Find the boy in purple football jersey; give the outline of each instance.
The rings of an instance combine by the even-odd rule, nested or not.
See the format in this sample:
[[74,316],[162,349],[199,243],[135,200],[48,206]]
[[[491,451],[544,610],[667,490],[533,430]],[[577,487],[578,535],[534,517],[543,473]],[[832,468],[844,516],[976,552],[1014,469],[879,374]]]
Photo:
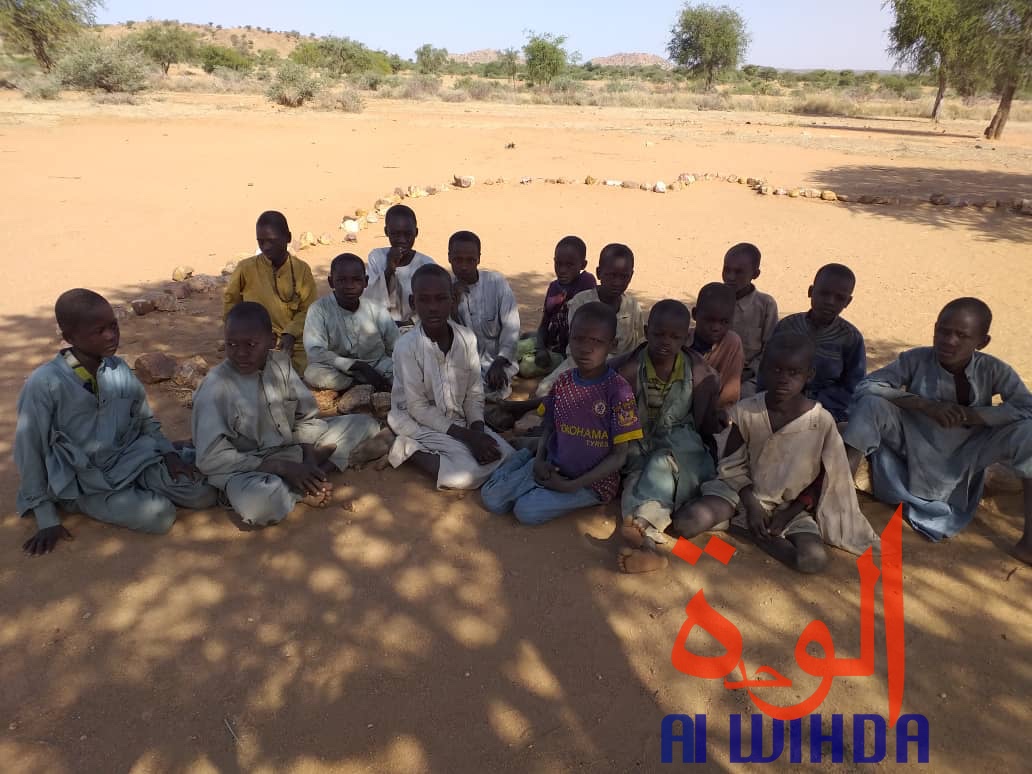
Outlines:
[[544,432],[535,458],[527,449],[514,454],[493,473],[481,490],[484,505],[491,512],[502,514],[512,511],[521,523],[542,524],[573,510],[607,502],[615,497],[619,489],[619,473],[627,458],[629,442],[643,437],[635,395],[627,381],[608,365],[606,360],[616,335],[616,315],[612,308],[600,302],[584,304],[575,314],[570,329],[570,354],[577,367],[560,375],[539,410],[544,417]]

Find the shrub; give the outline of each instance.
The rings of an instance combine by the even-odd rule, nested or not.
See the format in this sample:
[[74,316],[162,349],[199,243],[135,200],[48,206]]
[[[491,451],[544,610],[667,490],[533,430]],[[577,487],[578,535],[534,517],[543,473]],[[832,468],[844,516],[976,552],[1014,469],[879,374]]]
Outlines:
[[349,83],[356,88],[371,91],[375,91],[385,84],[388,77],[379,72],[373,71],[368,71],[354,74],[349,77]]
[[849,116],[857,113],[855,104],[843,99],[825,95],[807,98],[793,104],[790,110],[794,113],[807,115],[830,116]]
[[18,83],[17,86],[21,91],[25,98],[33,100],[43,100],[47,101],[60,99],[60,84],[55,78],[48,76],[38,76]]
[[272,101],[278,104],[289,107],[299,107],[314,97],[319,92],[319,82],[313,77],[308,68],[291,61],[286,61],[281,65],[266,92],[267,97]]
[[213,73],[216,67],[223,67],[242,72],[250,71],[253,63],[251,59],[245,56],[235,49],[222,46],[208,45],[202,47],[199,52],[199,56],[204,72]]
[[631,91],[632,87],[627,82],[618,80],[611,80],[606,83],[605,90],[608,93],[623,93]]
[[554,79],[551,83],[549,88],[553,92],[559,94],[574,94],[585,90],[585,86],[582,82],[568,76],[561,76]]
[[715,93],[709,93],[700,95],[697,100],[696,104],[697,110],[716,110],[720,111],[733,109],[733,104],[729,96],[720,92]]
[[400,95],[403,99],[423,99],[437,95],[441,87],[441,79],[435,76],[429,75],[414,75],[406,80]]
[[124,93],[104,93],[96,94],[91,100],[96,104],[107,105],[136,105],[140,102],[134,94]]
[[330,94],[320,102],[320,107],[325,109],[336,110],[349,113],[361,113],[364,109],[364,101],[360,94],[350,88],[345,87],[343,90]]
[[131,93],[141,91],[147,87],[147,64],[141,54],[129,45],[121,42],[108,42],[92,36],[83,36],[78,39],[57,62],[56,70],[58,79],[61,83],[75,89],[90,90],[95,89],[110,93],[119,92]]
[[463,102],[469,100],[470,96],[468,92],[460,89],[449,89],[439,93],[439,95],[442,100],[446,102]]

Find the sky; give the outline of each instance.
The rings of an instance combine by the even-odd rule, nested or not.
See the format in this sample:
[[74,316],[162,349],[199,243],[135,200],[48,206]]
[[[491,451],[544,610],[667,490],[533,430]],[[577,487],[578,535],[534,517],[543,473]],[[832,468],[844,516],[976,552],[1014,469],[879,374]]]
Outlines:
[[[228,27],[249,25],[278,30],[351,37],[375,49],[384,49],[410,59],[416,48],[427,42],[455,53],[487,48],[521,47],[527,30],[568,36],[568,50],[579,52],[585,60],[617,53],[643,52],[665,56],[670,30],[683,4],[680,0],[594,0],[590,2],[557,2],[553,0],[522,0],[506,3],[477,0],[390,0],[378,3],[319,0],[107,0],[97,19],[102,23],[167,19],[204,24],[210,22]],[[725,0],[744,17],[752,39],[744,63],[795,69],[891,69],[893,62],[886,52],[886,31],[892,21],[891,11],[883,8],[882,0]]]

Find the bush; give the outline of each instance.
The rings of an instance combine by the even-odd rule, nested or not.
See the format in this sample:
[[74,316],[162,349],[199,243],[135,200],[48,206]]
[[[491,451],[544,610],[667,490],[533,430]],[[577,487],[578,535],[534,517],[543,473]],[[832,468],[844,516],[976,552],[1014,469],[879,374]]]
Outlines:
[[323,109],[336,110],[349,113],[361,113],[364,109],[364,101],[360,94],[350,88],[345,87],[342,91],[327,95],[319,104]]
[[311,100],[319,91],[319,82],[313,77],[308,68],[291,61],[286,61],[279,68],[274,79],[267,89],[266,94],[269,99],[278,104],[289,107],[298,107]]
[[404,99],[423,99],[429,97],[436,96],[441,88],[441,79],[435,76],[422,74],[420,75],[415,75],[407,79],[401,91],[401,97]]
[[469,100],[470,96],[468,92],[460,89],[449,89],[439,93],[439,95],[442,100],[446,102],[463,102]]
[[805,99],[796,103],[791,107],[791,111],[798,114],[824,116],[848,116],[857,114],[856,105],[846,100],[830,96],[818,96]]
[[549,88],[553,92],[559,94],[575,94],[586,89],[585,85],[580,81],[565,75],[554,79],[551,83]]
[[38,76],[18,83],[17,86],[21,91],[25,98],[33,100],[43,100],[47,101],[60,99],[60,83],[52,77],[46,76]]
[[55,69],[59,82],[74,89],[99,90],[110,93],[118,92],[133,93],[144,89],[148,86],[147,75],[148,65],[140,53],[129,45],[121,42],[108,42],[92,36],[84,36],[77,39],[57,63]]
[[202,69],[209,74],[214,72],[215,68],[222,67],[242,72],[250,71],[253,63],[251,59],[245,56],[235,49],[222,46],[208,45],[202,47],[199,52]]
[[136,105],[140,103],[137,97],[130,93],[102,93],[94,96],[92,100],[95,104],[106,105]]
[[359,89],[371,91],[375,91],[385,84],[388,77],[379,72],[373,71],[368,71],[351,75],[348,80],[351,85]]

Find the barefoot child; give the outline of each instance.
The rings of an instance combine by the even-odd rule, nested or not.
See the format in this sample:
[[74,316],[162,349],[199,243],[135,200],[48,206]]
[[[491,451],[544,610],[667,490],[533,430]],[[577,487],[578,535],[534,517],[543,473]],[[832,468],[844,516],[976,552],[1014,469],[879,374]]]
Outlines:
[[512,392],[511,381],[519,369],[516,352],[520,329],[519,311],[513,291],[501,272],[478,269],[481,256],[481,240],[472,231],[458,231],[449,238],[448,257],[455,278],[456,316],[459,323],[472,331],[476,337],[487,401],[507,398]]
[[689,348],[700,355],[708,365],[716,371],[719,377],[720,389],[718,404],[719,409],[726,409],[738,401],[741,395],[741,385],[744,357],[742,342],[737,333],[730,329],[735,311],[735,293],[731,287],[722,283],[709,283],[700,290],[692,315],[696,324],[688,339]]
[[291,366],[284,352],[271,350],[275,338],[267,311],[256,303],[242,302],[230,311],[225,324],[226,360],[211,370],[195,393],[193,411],[193,435],[197,449],[197,465],[215,487],[223,491],[232,507],[246,524],[261,526],[275,524],[287,517],[299,502],[323,507],[330,497],[329,473],[386,453],[387,442],[378,435],[379,425],[372,417],[359,414],[320,419],[315,399]]
[[330,268],[329,284],[333,293],[318,300],[309,308],[304,330],[304,344],[309,364],[304,373],[305,382],[314,389],[344,391],[356,383],[370,385],[378,392],[390,391],[393,375],[392,353],[399,334],[396,326],[385,308],[362,297],[368,282],[364,263],[356,254],[344,253],[333,259]]
[[855,277],[852,271],[844,265],[832,263],[819,269],[808,291],[812,306],[808,312],[789,315],[778,324],[774,334],[782,332],[809,335],[815,340],[814,374],[806,385],[805,394],[810,398],[818,401],[840,424],[849,420],[849,406],[856,388],[866,373],[866,355],[863,337],[857,328],[842,318],[840,313],[850,304],[855,286]]
[[733,424],[724,457],[718,463],[718,478],[702,485],[703,497],[675,514],[674,529],[688,539],[711,529],[726,529],[729,524],[751,536],[765,552],[802,573],[818,573],[828,561],[824,542],[859,555],[879,541],[859,508],[842,440],[831,414],[802,392],[813,371],[814,347],[811,337],[797,334],[778,334],[768,342],[761,363],[761,377],[770,389],[738,403],[729,412]]
[[[962,297],[945,305],[936,322],[932,346],[908,350],[891,364],[870,374],[857,388],[849,424],[843,436],[854,472],[863,455],[869,455],[875,497],[892,505],[903,501],[908,522],[933,542],[957,534],[972,520],[981,498],[985,469],[996,461],[1011,467],[1023,480],[1024,531],[1012,554],[1032,565],[1032,396],[1018,374],[1003,361],[979,351],[990,343],[991,310],[982,300]],[[994,396],[1000,395],[1002,403],[994,405]]]
[[421,266],[435,263],[432,258],[413,249],[419,232],[415,212],[407,206],[398,204],[391,207],[386,213],[384,232],[390,243],[390,248],[376,248],[369,253],[368,260],[369,284],[366,295],[368,299],[385,307],[402,332],[407,331],[413,324],[410,302],[412,276]]
[[259,216],[256,226],[256,234],[260,254],[241,261],[229,279],[224,292],[223,321],[228,316],[229,311],[242,301],[256,302],[265,307],[270,316],[277,339],[276,348],[289,354],[299,374],[305,373],[306,359],[302,338],[307,310],[316,299],[317,293],[311,269],[307,263],[288,253],[288,246],[292,238],[286,219],[280,212],[266,211]]
[[629,450],[624,472],[622,503],[623,526],[621,531],[627,544],[618,557],[619,566],[625,573],[651,572],[667,565],[666,557],[658,553],[656,544],[666,542],[663,533],[670,525],[672,512],[698,498],[701,484],[715,476],[713,460],[700,433],[713,431],[713,416],[717,407],[719,385],[716,373],[704,363],[702,357],[684,347],[689,336],[692,314],[683,303],[673,300],[662,300],[652,307],[646,329],[647,344],[639,348],[618,370],[634,390],[644,433],[643,437],[627,444]]
[[[634,273],[634,255],[630,248],[622,244],[609,244],[601,250],[597,271],[599,285],[596,289],[581,291],[568,303],[569,315],[571,321],[578,308],[586,303],[601,302],[610,307],[617,316],[617,328],[610,356],[616,358],[634,351],[645,340],[643,313],[637,301],[626,292]],[[535,393],[538,397],[546,396],[561,373],[574,367],[575,363],[569,352],[565,361],[542,380]]]
[[773,297],[756,289],[754,282],[760,275],[761,252],[757,247],[749,243],[739,243],[730,248],[724,257],[722,281],[735,289],[736,302],[732,328],[740,337],[743,345],[744,359],[742,379],[742,397],[749,397],[757,392],[756,379],[764,346],[771,337],[778,320],[778,307]]
[[593,290],[596,286],[595,276],[587,271],[586,245],[578,236],[567,236],[560,240],[555,249],[553,263],[556,278],[547,288],[540,324],[535,335],[522,339],[518,346],[520,375],[525,378],[539,378],[551,372],[563,361],[568,346],[569,330],[569,301],[581,291]]
[[534,457],[526,448],[514,454],[483,484],[482,497],[486,509],[497,514],[513,513],[522,524],[542,524],[573,510],[607,502],[617,495],[620,483],[619,472],[627,459],[630,443],[643,437],[634,395],[626,381],[607,364],[606,359],[612,348],[617,328],[616,315],[611,307],[598,301],[580,306],[571,323],[569,348],[575,367],[559,375],[551,392],[541,407],[544,432]]
[[143,386],[123,360],[115,356],[119,341],[119,326],[110,304],[100,295],[84,288],[64,292],[55,303],[56,321],[69,348],[61,350],[52,361],[36,369],[28,378],[18,400],[14,455],[21,479],[17,497],[18,513],[35,516],[37,531],[22,547],[30,556],[49,553],[60,539],[71,539],[69,531],[62,526],[58,508],[81,513],[104,522],[156,534],[168,532],[176,517],[176,507],[205,508],[215,504],[216,492],[200,480],[200,474],[174,451],[151,412]]
[[389,455],[389,462],[396,468],[409,459],[420,469],[433,477],[439,489],[477,489],[512,450],[508,443],[484,425],[484,399],[480,356],[475,335],[468,329],[450,321],[454,303],[452,278],[444,268],[433,264],[420,267],[412,277],[412,306],[420,323],[399,338],[395,350],[395,369],[389,425],[397,435]]

